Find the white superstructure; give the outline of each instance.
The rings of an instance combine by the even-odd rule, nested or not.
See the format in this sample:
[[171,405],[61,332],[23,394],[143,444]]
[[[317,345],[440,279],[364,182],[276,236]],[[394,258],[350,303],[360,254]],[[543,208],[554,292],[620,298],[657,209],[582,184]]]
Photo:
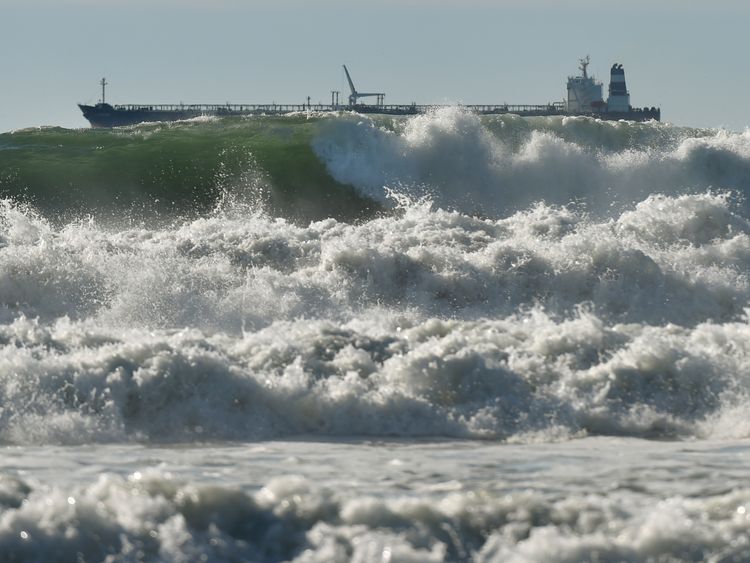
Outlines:
[[603,85],[587,74],[587,68],[590,63],[588,55],[585,59],[580,59],[580,69],[583,75],[568,78],[567,89],[567,112],[575,114],[582,113],[586,114],[602,111],[604,104],[602,92]]

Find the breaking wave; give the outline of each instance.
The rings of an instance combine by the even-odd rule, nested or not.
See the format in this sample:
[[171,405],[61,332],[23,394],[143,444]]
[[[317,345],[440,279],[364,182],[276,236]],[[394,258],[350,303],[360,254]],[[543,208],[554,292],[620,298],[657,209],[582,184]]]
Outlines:
[[536,202],[565,205],[581,201],[590,212],[604,213],[636,203],[655,193],[672,196],[703,192],[708,188],[734,190],[744,198],[750,186],[750,132],[736,133],[723,130],[698,130],[657,123],[607,122],[578,117],[560,118],[481,117],[455,108],[445,108],[385,127],[379,123],[356,116],[324,122],[313,143],[316,152],[336,180],[354,186],[377,201],[384,202],[388,192],[382,187],[389,186],[417,197],[428,195],[440,207],[493,216],[521,210]]
[[605,214],[622,211],[656,193],[668,196],[704,193],[707,189],[731,191],[742,205],[747,206],[746,192],[750,187],[750,133],[678,127],[663,123],[608,122],[578,117],[521,118],[514,116],[477,116],[454,106],[406,119],[349,114],[197,120],[151,124],[105,130],[28,129],[0,135],[0,196],[28,204],[49,215],[82,216],[91,214],[109,219],[197,215],[209,213],[228,199],[261,207],[273,215],[303,222],[329,217],[349,222],[369,218],[392,205],[388,194],[394,192],[414,198],[428,197],[440,208],[493,217],[510,215],[540,201],[550,205],[582,204],[590,213]]

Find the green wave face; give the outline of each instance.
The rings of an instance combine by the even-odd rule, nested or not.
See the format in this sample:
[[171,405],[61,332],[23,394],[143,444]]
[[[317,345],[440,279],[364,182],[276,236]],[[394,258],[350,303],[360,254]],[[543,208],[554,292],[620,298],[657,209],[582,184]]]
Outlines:
[[299,220],[309,220],[332,216],[347,220],[371,213],[377,206],[348,187],[333,179],[313,152],[310,141],[319,120],[302,117],[260,118],[229,119],[148,124],[125,128],[68,130],[60,128],[29,129],[0,135],[0,197],[28,204],[45,214],[73,216],[127,212],[152,216],[177,214],[181,216],[206,213],[227,198],[259,206],[272,214]]

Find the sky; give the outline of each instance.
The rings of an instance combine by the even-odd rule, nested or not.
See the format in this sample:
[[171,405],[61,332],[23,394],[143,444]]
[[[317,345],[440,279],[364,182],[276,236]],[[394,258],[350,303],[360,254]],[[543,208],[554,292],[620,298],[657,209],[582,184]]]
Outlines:
[[45,125],[79,128],[88,126],[75,104],[98,102],[100,95],[99,79],[108,78],[107,101],[113,103],[302,103],[309,95],[313,102],[330,102],[331,90],[340,90],[343,101],[348,91],[341,65],[346,64],[359,91],[386,91],[386,103],[477,103],[540,104],[564,99],[566,77],[577,74],[578,58],[591,55],[590,71],[607,86],[612,63],[623,63],[633,106],[661,106],[662,119],[679,125],[726,128],[742,132],[750,123],[750,51],[745,44],[750,24],[750,0],[375,0],[0,0],[0,132]]

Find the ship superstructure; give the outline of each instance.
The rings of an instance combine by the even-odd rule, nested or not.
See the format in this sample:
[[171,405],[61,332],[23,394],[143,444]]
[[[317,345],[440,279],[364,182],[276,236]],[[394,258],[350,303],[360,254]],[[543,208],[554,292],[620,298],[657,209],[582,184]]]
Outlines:
[[603,84],[588,74],[587,68],[590,63],[589,57],[579,60],[580,76],[569,76],[567,84],[567,98],[565,107],[568,115],[583,115],[612,120],[624,119],[637,121],[660,120],[660,109],[655,107],[633,108],[630,103],[630,95],[627,89],[623,65],[618,63],[613,64],[610,70],[610,79],[607,102],[603,99]]
[[590,58],[588,57],[579,60],[579,68],[581,71],[581,75],[568,77],[567,86],[567,97],[566,108],[569,114],[587,114],[602,111],[604,104],[602,96],[602,83],[597,81],[592,77],[588,75],[587,68],[590,63]]
[[[360,113],[395,115],[412,115],[429,112],[441,106],[436,105],[404,104],[385,104],[385,92],[360,92],[356,90],[348,70],[344,65],[344,70],[351,92],[348,105],[339,105],[339,91],[331,91],[331,104],[311,104],[308,96],[307,103],[297,104],[143,104],[111,105],[105,101],[106,78],[101,80],[102,92],[101,101],[95,105],[78,104],[85,118],[95,127],[110,127],[136,124],[144,122],[173,121],[205,116],[281,115],[299,112],[317,112],[354,111]],[[603,99],[603,84],[588,74],[589,56],[579,61],[580,76],[569,76],[567,84],[567,101],[544,104],[481,104],[463,105],[467,110],[483,115],[516,114],[524,117],[539,116],[587,116],[610,120],[624,119],[637,121],[660,120],[660,109],[655,107],[635,108],[631,106],[622,65],[616,63],[612,67],[607,101]],[[375,99],[375,103],[365,104],[359,100],[370,97]]]

